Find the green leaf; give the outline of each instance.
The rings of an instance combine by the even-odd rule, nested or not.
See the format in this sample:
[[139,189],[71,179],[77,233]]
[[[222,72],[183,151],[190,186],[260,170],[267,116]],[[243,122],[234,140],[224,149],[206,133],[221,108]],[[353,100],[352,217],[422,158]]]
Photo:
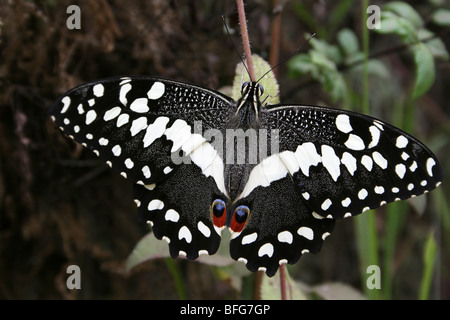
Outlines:
[[[426,29],[421,29],[417,31],[419,39],[426,45],[427,45],[431,52],[434,58],[443,60],[445,61],[449,59],[449,54],[444,43],[441,39],[437,37],[433,38],[434,34],[434,33]],[[426,40],[428,41],[423,41]]]
[[374,31],[384,34],[395,34],[401,37],[404,43],[413,43],[418,41],[418,39],[415,26],[409,21],[407,19],[403,18],[392,12],[388,11],[383,11],[381,14],[381,27],[378,29],[374,29]]
[[316,50],[312,50],[307,54],[299,55],[291,59],[291,60],[288,64],[290,72],[290,76],[299,77],[306,74],[310,74],[312,78],[319,82],[323,88],[330,96],[333,102],[343,101],[348,91],[344,77],[340,74],[334,61],[329,59],[328,57],[321,52]]
[[288,62],[289,77],[300,77],[304,75],[309,73],[314,74],[312,73],[317,73],[317,68],[311,61],[311,56],[308,54],[301,54],[291,58]]
[[[269,104],[276,104],[280,103],[279,94],[279,88],[278,83],[273,72],[271,71],[261,79],[259,83],[263,86],[264,90],[264,94],[261,98],[261,100]],[[251,81],[247,71],[243,67],[242,63],[239,63],[236,67],[235,77],[234,77],[232,89],[232,99],[238,100],[241,96],[241,88],[243,83]],[[271,65],[259,56],[255,54],[252,54],[252,60],[256,78],[258,79],[271,69]]]
[[337,41],[339,45],[339,46],[347,57],[352,56],[358,53],[360,49],[358,39],[354,32],[352,30],[348,29],[344,29],[340,31],[339,31],[337,35]]
[[310,41],[311,45],[313,49],[309,52],[316,52],[321,55],[332,61],[336,64],[339,64],[342,60],[343,58],[339,49],[337,46],[331,45],[326,42],[316,38],[312,38]]
[[416,76],[415,83],[412,95],[413,99],[416,99],[426,93],[430,88],[434,82],[435,78],[435,68],[434,59],[432,54],[430,50],[424,43],[418,43],[412,47],[413,51],[416,68]]
[[424,300],[429,298],[430,289],[432,284],[432,280],[434,271],[437,250],[437,246],[436,242],[434,238],[434,232],[430,232],[430,233],[425,244],[423,260],[424,260],[424,268],[421,285],[419,296],[420,300]]
[[436,24],[443,27],[449,27],[450,25],[450,10],[446,9],[437,9],[433,14],[431,18],[432,21]]
[[[165,258],[171,258],[168,248],[168,244],[164,241],[156,239],[152,233],[148,233],[138,242],[126,261],[125,267],[127,272],[139,264],[149,260]],[[217,253],[211,256],[207,255],[200,255],[195,261],[206,264],[219,267],[228,266],[236,262],[230,258],[228,251],[228,248],[222,248],[230,242],[226,241],[222,241]]]
[[[266,276],[263,276],[261,287],[261,298],[264,300],[281,300],[281,293],[280,272],[277,272],[274,276],[270,278]],[[286,267],[285,271],[286,277],[286,294],[288,300],[306,300],[306,297],[301,290],[298,284],[292,281],[290,277]]]
[[366,300],[367,298],[359,291],[346,284],[337,282],[333,282],[331,283],[326,283],[316,286],[312,287],[310,292],[315,294],[321,298],[327,300]]
[[423,21],[421,17],[414,8],[405,2],[399,1],[393,1],[383,6],[383,11],[387,10],[393,12],[397,15],[407,20],[416,28],[422,27],[423,25]]
[[167,242],[156,239],[152,233],[148,233],[139,241],[131,253],[128,257],[126,263],[126,270],[127,272],[139,264],[143,262],[151,259],[164,258],[170,257]]

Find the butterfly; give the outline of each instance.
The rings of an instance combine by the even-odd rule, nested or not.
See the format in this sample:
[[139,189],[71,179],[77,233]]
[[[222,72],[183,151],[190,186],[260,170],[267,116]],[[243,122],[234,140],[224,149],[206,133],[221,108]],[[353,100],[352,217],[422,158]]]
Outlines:
[[223,228],[231,231],[230,254],[233,259],[244,262],[250,271],[262,270],[272,277],[282,263],[294,264],[304,253],[317,253],[334,228],[335,220],[350,217],[394,201],[410,198],[430,191],[441,184],[443,176],[438,160],[426,146],[405,132],[387,123],[364,114],[326,107],[283,104],[270,105],[262,102],[263,88],[258,82],[247,82],[242,85],[241,98],[236,101],[222,93],[195,85],[148,76],[125,76],[98,80],[81,85],[62,95],[51,108],[50,113],[55,124],[71,138],[91,150],[124,177],[134,183],[134,196],[140,219],[150,224],[156,238],[167,240],[171,257],[184,256],[192,260],[203,254],[213,255],[218,249]]

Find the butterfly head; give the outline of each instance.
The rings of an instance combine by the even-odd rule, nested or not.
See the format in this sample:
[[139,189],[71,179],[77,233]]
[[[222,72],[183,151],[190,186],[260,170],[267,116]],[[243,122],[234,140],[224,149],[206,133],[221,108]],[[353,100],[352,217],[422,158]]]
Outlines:
[[237,109],[236,114],[240,123],[245,126],[251,126],[259,121],[258,116],[260,111],[261,105],[261,97],[264,92],[263,86],[258,82],[252,81],[254,82],[246,82],[242,85],[241,90],[241,95],[242,95],[237,104]]

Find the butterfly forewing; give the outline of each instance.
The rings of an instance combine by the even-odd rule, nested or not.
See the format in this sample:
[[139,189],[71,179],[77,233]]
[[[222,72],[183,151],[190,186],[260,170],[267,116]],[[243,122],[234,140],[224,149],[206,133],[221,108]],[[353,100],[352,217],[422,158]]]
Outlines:
[[428,192],[440,184],[442,177],[442,171],[435,156],[419,141],[403,131],[377,119],[357,113],[329,108],[310,106],[275,106],[265,111],[263,116],[266,126],[280,129],[280,147],[283,151],[279,153],[281,169],[292,176],[308,206],[323,217],[338,218],[351,216],[396,200],[402,200]]
[[203,133],[194,134],[194,121],[200,121],[202,132],[212,127],[220,128],[228,121],[234,101],[216,92],[198,87],[172,81],[147,77],[116,77],[85,84],[69,91],[56,102],[51,111],[56,125],[72,138],[92,150],[121,174],[134,182],[149,184],[160,181],[177,166],[172,157],[177,152],[181,152],[183,148],[189,152],[204,142],[197,137]]

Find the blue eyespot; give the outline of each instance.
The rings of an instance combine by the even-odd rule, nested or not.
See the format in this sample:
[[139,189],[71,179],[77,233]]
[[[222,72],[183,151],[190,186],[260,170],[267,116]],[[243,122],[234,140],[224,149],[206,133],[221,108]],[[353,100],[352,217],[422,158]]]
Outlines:
[[218,218],[222,217],[222,216],[225,212],[226,206],[224,201],[220,199],[216,199],[215,201],[214,199],[212,206],[211,205],[213,215]]
[[250,209],[246,206],[242,205],[242,206],[237,207],[235,211],[235,219],[238,224],[246,222],[250,212]]

